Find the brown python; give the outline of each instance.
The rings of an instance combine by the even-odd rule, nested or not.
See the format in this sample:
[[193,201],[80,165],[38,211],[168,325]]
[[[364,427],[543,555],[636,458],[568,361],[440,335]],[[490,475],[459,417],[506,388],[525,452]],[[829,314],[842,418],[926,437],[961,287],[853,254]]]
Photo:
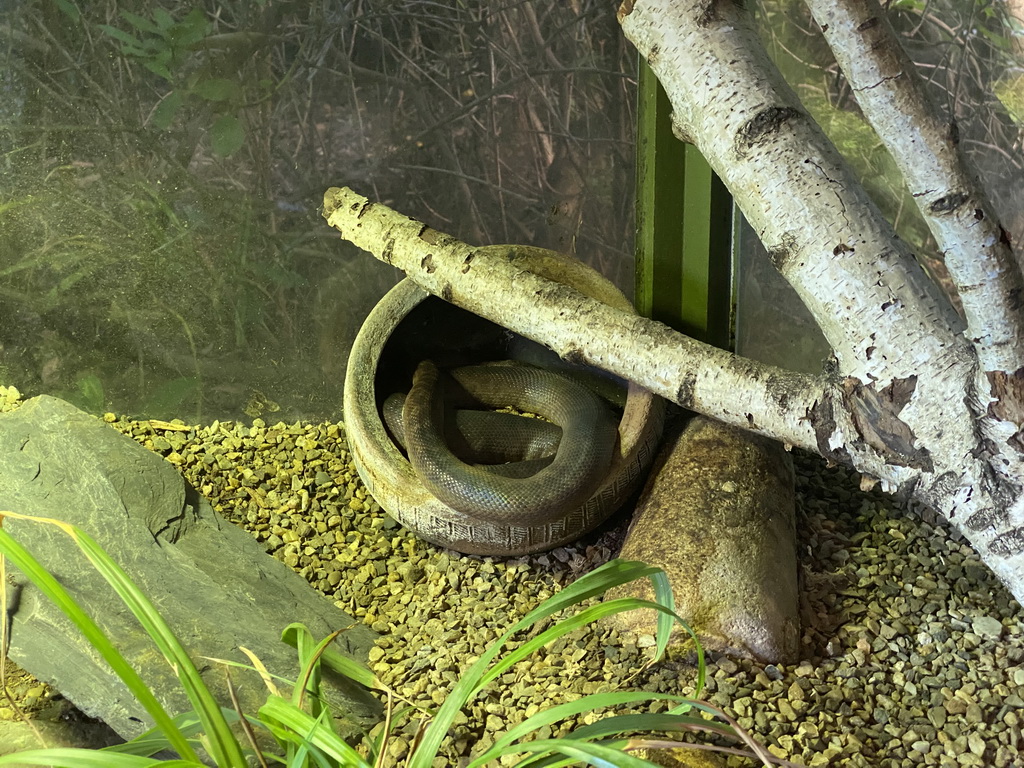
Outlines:
[[[556,520],[585,502],[604,481],[616,447],[617,422],[605,402],[584,385],[555,372],[528,365],[478,365],[461,367],[443,373],[430,361],[422,361],[416,369],[412,385],[402,407],[402,430],[409,460],[424,486],[442,502],[474,519],[502,524],[535,525]],[[448,444],[453,430],[445,426],[456,419],[444,390],[457,390],[477,401],[479,407],[499,408],[510,406],[520,411],[538,414],[562,428],[553,458],[536,459],[511,465],[479,466],[462,461]],[[522,478],[524,465],[531,474]]]

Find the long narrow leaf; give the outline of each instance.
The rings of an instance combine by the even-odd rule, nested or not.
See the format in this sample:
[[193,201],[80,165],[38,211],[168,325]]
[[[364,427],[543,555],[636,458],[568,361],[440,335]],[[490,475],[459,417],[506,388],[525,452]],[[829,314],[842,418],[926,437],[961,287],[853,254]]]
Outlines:
[[602,594],[613,587],[641,578],[655,574],[662,573],[661,569],[639,562],[616,559],[609,562],[584,575],[545,601],[519,621],[510,632],[516,631],[532,625],[538,621],[562,610],[585,600]]
[[291,623],[284,631],[296,633],[298,647],[300,674],[293,691],[293,704],[301,709],[305,696],[309,697],[310,714],[315,718],[320,718],[322,713],[327,712],[327,721],[331,723],[329,710],[322,694],[321,657],[328,646],[335,640],[342,630],[335,631],[317,643],[306,626],[300,623]]
[[[511,746],[543,727],[586,712],[590,712],[602,708],[658,700],[685,702],[690,701],[681,695],[653,692],[615,691],[584,696],[579,699],[554,706],[543,710],[515,725],[497,739],[489,749],[471,762],[467,768],[483,766],[509,752],[516,752]],[[607,718],[593,725],[597,725],[613,718]],[[571,736],[576,736],[581,729],[577,729]]]
[[[363,665],[331,648],[326,648],[321,657],[322,662],[334,671],[351,679],[370,689],[386,689],[375,675]],[[282,636],[283,641],[297,650],[298,641],[294,634],[286,628]]]
[[490,646],[469,669],[464,672],[424,732],[414,752],[409,759],[407,768],[430,768],[442,741],[462,707],[479,691],[481,678],[514,630],[509,630]]
[[203,724],[206,747],[220,768],[245,768],[247,764],[244,754],[221,709],[186,651],[151,601],[141,592],[124,571],[89,535],[79,529],[71,527],[72,534],[80,548],[100,574],[107,580],[143,627],[176,673],[192,705]]
[[26,765],[43,766],[54,766],[54,768],[150,768],[158,765],[162,768],[206,768],[201,762],[188,760],[175,760],[161,761],[146,757],[79,748],[52,748],[25,751],[5,756],[0,756],[0,765],[22,766]]
[[273,731],[276,737],[294,744],[308,743],[325,752],[347,768],[372,768],[355,750],[336,734],[330,726],[315,719],[280,697],[271,696],[260,709],[259,714],[260,721]]
[[592,597],[602,594],[610,588],[636,579],[663,572],[659,569],[636,561],[613,560],[585,575],[541,604],[500,636],[460,678],[425,731],[414,753],[408,760],[408,768],[430,768],[441,742],[461,709],[481,688],[481,683],[490,665],[513,634],[555,613]]
[[600,768],[657,768],[656,764],[642,758],[630,754],[622,749],[631,745],[631,741],[627,739],[598,743],[579,742],[565,739],[553,739],[528,742],[521,745],[522,751],[540,754],[561,754]]
[[579,727],[568,734],[567,738],[577,739],[585,741],[626,733],[649,732],[677,732],[708,731],[733,739],[737,738],[736,731],[730,726],[700,717],[665,713],[634,713],[611,716],[590,724]]
[[560,621],[505,656],[482,676],[480,684],[485,685],[502,674],[515,664],[556,639],[590,623],[610,615],[641,608],[652,609],[668,616],[670,623],[673,617],[685,625],[671,610],[660,604],[635,598],[619,598],[613,600],[596,604]]
[[[153,728],[124,743],[103,748],[106,751],[142,756],[150,756],[164,750],[173,749],[173,746],[162,731],[158,728]],[[174,716],[173,722],[184,736],[191,739],[202,732],[203,725],[195,712],[191,711]],[[239,719],[237,711],[222,707],[222,712],[230,724]]]
[[24,547],[0,526],[0,552],[9,558],[41,592],[68,617],[124,683],[157,725],[164,733],[175,751],[186,760],[198,761],[198,756],[176,726],[172,719],[135,670],[109,640],[93,619],[77,605],[67,592]]
[[656,573],[648,574],[655,592],[655,602],[668,608],[669,612],[659,612],[657,620],[657,641],[655,659],[662,659],[667,648],[673,626],[673,618],[684,627],[694,641],[697,649],[699,677],[695,695],[699,696],[703,686],[703,675],[704,669],[703,650],[695,633],[689,625],[674,613],[675,605],[670,581],[667,574],[662,569],[657,569]]

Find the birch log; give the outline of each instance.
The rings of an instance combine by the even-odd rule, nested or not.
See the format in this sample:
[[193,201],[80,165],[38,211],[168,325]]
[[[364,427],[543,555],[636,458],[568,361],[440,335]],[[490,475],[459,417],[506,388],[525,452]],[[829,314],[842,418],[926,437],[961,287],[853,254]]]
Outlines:
[[1010,249],[1009,239],[983,189],[976,183],[957,150],[958,134],[956,127],[940,117],[928,98],[914,65],[900,45],[882,9],[872,0],[805,0],[834,54],[862,110],[896,162],[928,227],[935,237],[965,311],[969,334],[984,370],[1014,371],[1024,365],[1024,319],[1021,315],[1024,279]]
[[[896,234],[770,60],[743,4],[719,0],[627,0],[618,12],[623,31],[646,59],[669,95],[676,135],[693,142],[726,184],[776,266],[815,317],[834,351],[842,387],[857,396],[844,402],[855,424],[852,431],[839,419],[828,443],[833,456],[842,455],[856,468],[910,493],[943,514],[971,543],[1017,597],[1024,597],[1024,368],[1018,367],[1023,308],[1019,291],[1020,275],[999,245],[998,225],[977,239],[957,206],[955,215],[929,217],[950,252],[972,304],[969,333]],[[809,0],[835,47],[882,45],[875,0]],[[934,136],[922,136],[911,121],[885,138],[908,145],[893,151],[912,166],[930,153],[936,189],[968,197],[958,205],[981,199],[959,187],[957,160],[933,157],[942,149]],[[894,88],[888,97],[864,99],[861,106],[874,126],[886,127],[897,88],[886,81],[878,89]],[[1000,321],[987,330],[986,312],[999,312]],[[868,12],[825,14],[848,6]],[[848,65],[859,66],[855,47]]]
[[728,423],[817,453],[822,449],[812,424],[830,407],[831,390],[826,380],[759,363],[680,335],[659,322],[616,310],[567,286],[545,279],[516,265],[507,258],[515,246],[473,247],[344,188],[331,188],[324,196],[324,218],[348,240],[405,273],[427,291],[551,348],[565,360],[591,364],[639,384],[670,401]]

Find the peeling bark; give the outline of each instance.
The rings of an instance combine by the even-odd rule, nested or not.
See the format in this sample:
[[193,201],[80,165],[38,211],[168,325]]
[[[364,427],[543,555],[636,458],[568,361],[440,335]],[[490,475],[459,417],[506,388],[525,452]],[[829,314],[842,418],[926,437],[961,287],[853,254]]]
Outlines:
[[963,163],[957,149],[956,134],[930,102],[915,68],[897,38],[876,0],[805,0],[834,54],[864,114],[893,157],[942,253],[966,314],[968,332],[984,371],[1015,370],[1024,364],[1024,318],[1021,307],[1024,279],[992,206]]
[[818,452],[830,460],[846,462],[888,490],[909,493],[942,513],[973,545],[1019,599],[1024,595],[1024,501],[1021,494],[1024,408],[1021,372],[1023,282],[1001,228],[956,153],[955,133],[933,115],[875,0],[808,0],[865,113],[902,168],[943,251],[967,311],[967,330],[865,193],[844,160],[807,113],[766,54],[746,12],[738,3],[686,0],[635,0],[629,12],[619,15],[624,32],[648,60],[672,102],[677,135],[689,136],[725,183],[777,267],[815,317],[833,348],[840,384],[805,414],[814,427]]
[[[1020,602],[1024,602],[1024,375],[1020,271],[1006,265],[1007,243],[982,194],[965,182],[952,133],[917,106],[913,82],[871,0],[809,0],[820,16],[838,57],[871,59],[850,62],[851,78],[866,115],[889,140],[945,252],[968,312],[967,330],[943,294],[929,279],[770,61],[742,4],[723,0],[630,0],[618,10],[623,30],[651,66],[670,97],[675,135],[693,141],[728,187],[777,267],[818,321],[834,351],[834,368],[817,377],[802,376],[708,347],[647,319],[618,315],[600,303],[515,267],[515,246],[474,248],[341,188],[327,191],[324,216],[349,240],[402,270],[428,291],[546,345],[567,359],[586,361],[634,381],[691,410],[850,465],[887,490],[909,494],[938,511],[967,538]],[[910,121],[885,127],[905,102]]]
[[802,414],[813,412],[816,401],[832,398],[828,381],[753,361],[678,334],[661,323],[617,310],[565,286],[524,270],[514,259],[519,246],[472,247],[348,190],[334,188],[325,193],[323,216],[351,242],[403,271],[427,291],[550,347],[565,360],[589,363],[636,382],[687,409],[703,412],[724,422],[811,450],[817,450],[813,426]]

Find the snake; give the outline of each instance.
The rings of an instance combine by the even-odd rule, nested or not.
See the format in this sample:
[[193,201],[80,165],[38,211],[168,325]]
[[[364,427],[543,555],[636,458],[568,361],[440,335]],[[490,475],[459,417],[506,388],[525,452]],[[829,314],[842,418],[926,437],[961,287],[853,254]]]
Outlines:
[[[431,360],[418,363],[408,394],[384,401],[385,421],[404,446],[410,463],[424,487],[443,503],[471,518],[498,524],[535,525],[553,521],[586,502],[606,478],[616,446],[618,424],[607,404],[588,387],[559,373],[525,364],[495,364],[469,365],[442,371]],[[471,417],[463,407],[455,411],[452,403],[465,404],[468,397],[478,409],[511,407],[519,411],[538,415],[552,423],[484,410]]]

